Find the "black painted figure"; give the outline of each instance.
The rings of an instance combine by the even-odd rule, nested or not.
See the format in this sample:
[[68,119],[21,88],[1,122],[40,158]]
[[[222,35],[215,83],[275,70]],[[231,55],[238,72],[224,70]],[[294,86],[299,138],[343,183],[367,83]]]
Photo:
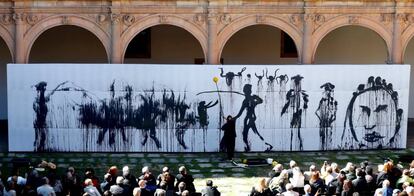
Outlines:
[[266,77],[268,81],[268,85],[273,85],[274,82],[276,78],[277,74],[277,71],[280,69],[276,69],[274,73],[274,75],[268,75],[268,69],[266,69]]
[[[243,140],[245,144],[245,151],[248,152],[250,151],[250,144],[248,140],[248,133],[251,128],[255,134],[259,136],[262,141],[264,141],[264,139],[260,134],[257,129],[256,124],[255,122],[257,117],[256,118],[255,110],[256,106],[263,103],[263,101],[260,97],[256,95],[252,95],[252,85],[248,84],[244,85],[243,90],[245,97],[239,112],[234,118],[235,119],[239,118],[246,109],[246,114],[243,123],[244,125],[242,135],[243,133]],[[265,151],[270,151],[273,147],[273,146],[266,142],[265,143],[268,147]]]
[[157,118],[161,116],[162,112],[160,109],[160,102],[154,98],[154,90],[153,88],[151,95],[148,96],[140,95],[143,102],[140,106],[139,108],[140,112],[140,118],[138,119],[142,119],[142,129],[144,134],[144,138],[141,144],[144,146],[146,144],[148,137],[148,131],[150,137],[155,143],[157,148],[161,148],[161,144],[156,136],[156,134]]
[[319,120],[320,138],[320,150],[327,150],[332,149],[332,134],[333,124],[336,119],[337,105],[337,101],[333,98],[334,90],[335,86],[332,84],[328,82],[328,83],[323,84],[320,88],[324,89],[323,96],[320,101],[319,104],[318,108],[315,113]]
[[224,143],[226,150],[227,154],[227,158],[228,160],[232,160],[234,156],[235,141],[236,135],[236,124],[236,119],[233,119],[232,116],[228,115],[226,119],[226,123],[220,129],[224,131],[224,134],[222,140]]
[[290,117],[291,119],[290,123],[291,133],[290,150],[303,150],[303,139],[300,131],[302,124],[302,115],[308,107],[308,95],[301,87],[301,82],[303,77],[299,75],[295,76],[291,78],[292,82],[293,80],[291,89],[287,92],[286,97],[286,102],[282,110],[281,115],[288,113],[292,114]]
[[184,136],[186,131],[190,126],[195,124],[196,123],[195,116],[193,112],[187,114],[187,110],[191,108],[190,107],[186,102],[185,104],[185,95],[182,101],[179,95],[177,102],[176,103],[175,111],[176,123],[176,128],[175,126],[176,131],[176,135],[178,143],[185,149],[187,149],[187,147],[184,140]]
[[46,148],[46,140],[48,132],[48,126],[46,121],[48,110],[47,104],[50,100],[50,97],[63,85],[67,83],[67,82],[60,83],[56,88],[52,90],[49,94],[45,95],[45,94],[47,83],[43,81],[42,81],[35,85],[35,87],[37,92],[37,96],[33,104],[33,110],[35,111],[36,115],[33,125],[35,130],[35,140],[34,145],[35,151],[42,151],[51,150]]
[[242,76],[242,71],[243,73],[246,69],[246,67],[243,67],[241,71],[236,74],[233,72],[227,72],[225,75],[224,72],[223,68],[218,68],[221,70],[220,75],[221,77],[226,78],[226,84],[229,86],[233,85],[232,84],[232,82],[235,76]]
[[401,124],[403,110],[398,107],[398,93],[394,91],[391,83],[387,83],[384,78],[370,76],[368,80],[367,84],[360,84],[354,93],[347,108],[346,117],[344,123],[344,130],[342,136],[342,147],[345,149],[371,149],[375,148],[379,149],[384,148],[395,148],[402,147],[398,145],[401,138],[399,131]]
[[212,103],[212,101],[207,104],[206,103],[205,101],[202,101],[198,103],[197,112],[198,110],[198,118],[197,116],[199,123],[200,127],[204,129],[207,128],[208,124],[209,124],[208,119],[207,109],[213,107],[218,104],[218,101],[217,101],[214,103]]

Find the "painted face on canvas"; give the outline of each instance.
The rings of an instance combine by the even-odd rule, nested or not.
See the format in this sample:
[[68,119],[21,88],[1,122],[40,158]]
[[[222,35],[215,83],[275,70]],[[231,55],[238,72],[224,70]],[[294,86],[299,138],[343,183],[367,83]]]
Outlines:
[[351,126],[353,126],[355,133],[356,139],[362,144],[372,148],[381,147],[388,144],[387,139],[393,137],[395,133],[396,119],[396,102],[392,98],[389,92],[381,88],[376,89],[372,88],[358,95],[356,98],[352,108],[353,112]]

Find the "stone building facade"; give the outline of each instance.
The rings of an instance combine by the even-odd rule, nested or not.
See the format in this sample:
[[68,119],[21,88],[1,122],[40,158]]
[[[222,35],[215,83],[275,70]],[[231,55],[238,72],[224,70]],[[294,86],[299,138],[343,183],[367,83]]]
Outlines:
[[[362,27],[375,33],[385,45],[385,51],[384,60],[379,63],[397,64],[414,62],[414,58],[410,58],[407,50],[409,43],[414,35],[414,0],[408,0],[75,0],[38,0],[34,1],[24,0],[1,0],[0,5],[0,36],[3,40],[7,50],[0,50],[0,53],[9,51],[10,58],[2,61],[2,67],[0,71],[1,111],[1,119],[7,119],[6,72],[5,63],[31,63],[31,55],[34,44],[46,31],[61,26],[74,26],[85,30],[93,35],[103,47],[105,56],[101,63],[125,63],[125,54],[129,44],[139,33],[148,28],[160,25],[166,25],[178,27],[192,35],[201,47],[201,58],[205,59],[206,64],[220,64],[226,43],[236,34],[240,31],[251,26],[260,25],[274,27],[284,32],[292,38],[297,50],[298,57],[285,64],[311,64],[318,63],[315,57],[321,42],[330,33],[342,27],[353,26]],[[410,107],[409,117],[414,118],[414,107]],[[50,48],[60,43],[50,43]],[[368,51],[366,55],[376,55]],[[329,63],[336,63],[333,58]]]

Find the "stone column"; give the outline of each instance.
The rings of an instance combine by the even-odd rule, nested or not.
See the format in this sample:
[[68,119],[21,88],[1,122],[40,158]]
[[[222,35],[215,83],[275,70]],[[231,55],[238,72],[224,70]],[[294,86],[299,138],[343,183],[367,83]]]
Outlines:
[[393,22],[393,29],[392,46],[391,63],[396,64],[402,64],[403,62],[402,46],[401,37],[401,33],[403,23],[405,23],[406,19],[406,15],[404,14],[395,14]]
[[302,53],[301,64],[312,64],[313,62],[313,56],[312,58],[313,53],[312,49],[313,47],[313,43],[312,36],[314,28],[314,20],[315,16],[312,14],[304,14],[303,33]]
[[17,63],[27,63],[28,60],[26,60],[26,54],[24,46],[25,43],[24,38],[24,30],[25,26],[24,21],[24,14],[22,13],[15,13],[13,16],[13,18],[15,22],[15,30],[14,39],[15,45],[14,58],[15,56],[14,62]]
[[220,64],[218,47],[217,46],[217,29],[218,23],[217,18],[217,14],[213,13],[209,10],[208,17],[207,16],[208,24],[208,43],[207,60],[206,64]]
[[121,30],[121,23],[120,14],[112,13],[111,16],[111,48],[110,63],[115,64],[119,64],[123,62],[122,49],[120,48],[121,42],[120,44]]

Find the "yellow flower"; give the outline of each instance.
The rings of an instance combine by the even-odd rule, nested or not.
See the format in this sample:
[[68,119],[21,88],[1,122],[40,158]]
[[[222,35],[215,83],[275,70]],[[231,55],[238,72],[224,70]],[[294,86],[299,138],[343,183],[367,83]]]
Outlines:
[[213,80],[214,83],[217,83],[219,79],[218,77],[214,77]]

